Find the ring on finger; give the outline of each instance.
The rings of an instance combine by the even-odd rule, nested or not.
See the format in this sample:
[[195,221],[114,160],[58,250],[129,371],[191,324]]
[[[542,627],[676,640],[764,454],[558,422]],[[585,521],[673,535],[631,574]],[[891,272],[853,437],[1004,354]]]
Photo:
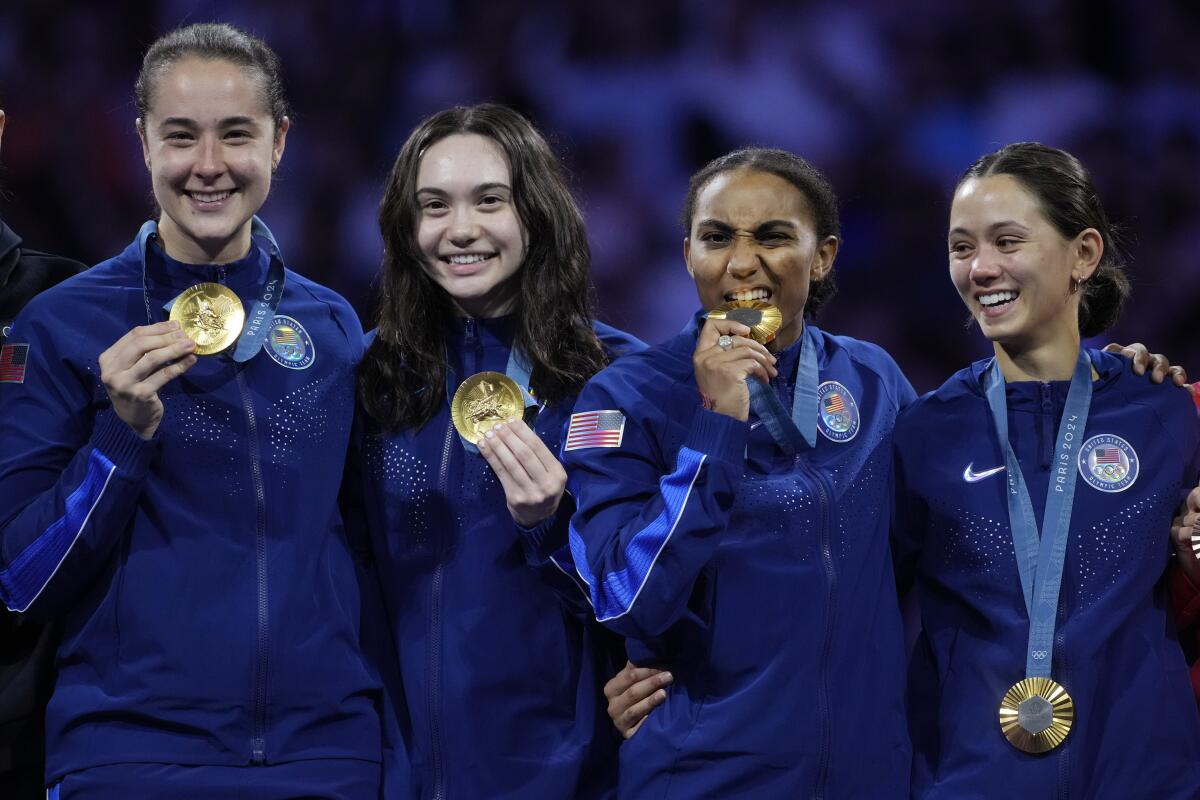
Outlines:
[[724,350],[729,350],[733,345],[733,337],[727,334],[722,334],[717,341],[717,346]]

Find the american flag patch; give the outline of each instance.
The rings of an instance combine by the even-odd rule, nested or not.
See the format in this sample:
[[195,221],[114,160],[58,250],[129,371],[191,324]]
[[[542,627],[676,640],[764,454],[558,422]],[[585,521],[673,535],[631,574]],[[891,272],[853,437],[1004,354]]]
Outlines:
[[625,422],[625,415],[620,410],[599,410],[572,414],[565,444],[564,451],[594,447],[619,447],[622,441]]
[[1111,447],[1113,448],[1097,448],[1095,451],[1095,464],[1120,464],[1120,460],[1121,452],[1119,448]]
[[842,413],[845,409],[844,402],[840,394],[833,392],[825,396],[823,400],[826,411],[832,413]]
[[24,383],[29,347],[27,343],[4,344],[0,349],[0,383]]

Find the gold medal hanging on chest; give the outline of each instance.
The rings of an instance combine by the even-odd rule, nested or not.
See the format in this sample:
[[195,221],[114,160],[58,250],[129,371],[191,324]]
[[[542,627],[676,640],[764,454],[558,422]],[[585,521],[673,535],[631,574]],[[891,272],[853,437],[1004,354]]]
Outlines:
[[201,283],[187,289],[176,298],[171,308],[169,319],[178,323],[183,333],[196,343],[194,354],[199,355],[209,355],[222,352],[234,343],[240,336],[245,319],[245,314],[241,301],[234,292],[227,287],[216,283]]
[[498,423],[514,418],[522,418],[525,406],[522,391],[516,382],[504,374],[492,371],[485,371],[473,375],[464,380],[455,393],[451,403],[451,415],[455,428],[463,439],[475,444]]
[[1062,686],[1050,678],[1034,677],[1021,680],[1006,692],[999,709],[999,720],[1002,731],[1009,742],[1022,751],[1033,754],[1040,754],[1048,752],[1059,746],[1066,738],[1070,731],[1074,720],[1074,706],[1072,698]]
[[728,319],[745,325],[751,328],[751,338],[763,345],[774,339],[782,324],[782,315],[777,307],[761,300],[736,300],[721,304],[707,313],[706,317],[710,319]]

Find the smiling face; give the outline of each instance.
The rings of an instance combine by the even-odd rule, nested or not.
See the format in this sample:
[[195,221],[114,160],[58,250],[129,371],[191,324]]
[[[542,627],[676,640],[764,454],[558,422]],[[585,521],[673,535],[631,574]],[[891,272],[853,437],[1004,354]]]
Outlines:
[[818,237],[807,198],[793,184],[771,173],[753,169],[738,169],[718,174],[698,192],[690,232],[684,246],[685,259],[703,307],[709,310],[729,300],[762,299],[780,308],[784,323],[770,347],[781,350],[797,340],[803,328],[803,316],[811,282],[825,276],[832,266],[839,245],[836,236]]
[[417,178],[417,240],[426,273],[447,292],[459,314],[475,317],[492,317],[510,312],[518,294],[517,274],[526,258],[526,235],[514,204],[510,169],[504,153],[494,140],[478,134],[453,134],[429,146],[420,161]]
[[276,130],[265,103],[261,85],[254,72],[226,61],[185,56],[157,77],[148,114],[137,123],[146,164],[151,173],[154,195],[162,211],[158,232],[169,256],[188,263],[226,263],[243,257],[250,248],[250,221],[268,196],[273,168],[282,156],[289,122],[286,116]]
[[965,180],[958,188],[952,204],[948,241],[951,278],[963,301],[988,339],[1007,348],[1028,350],[1055,342],[1079,342],[1078,312],[1080,293],[1071,288],[1092,275],[1103,249],[1098,232],[1090,227],[1071,240],[1066,238],[1048,221],[1036,197],[1011,175],[997,174]]

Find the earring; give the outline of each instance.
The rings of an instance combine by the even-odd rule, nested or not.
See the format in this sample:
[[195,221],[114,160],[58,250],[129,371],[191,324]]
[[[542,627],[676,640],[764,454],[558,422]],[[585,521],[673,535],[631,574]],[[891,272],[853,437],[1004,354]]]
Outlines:
[[273,158],[271,166],[271,173],[273,174],[277,172],[279,165],[279,160]]
[[1072,278],[1070,282],[1069,292],[1073,295],[1077,293],[1080,287],[1081,283],[1078,279]]

